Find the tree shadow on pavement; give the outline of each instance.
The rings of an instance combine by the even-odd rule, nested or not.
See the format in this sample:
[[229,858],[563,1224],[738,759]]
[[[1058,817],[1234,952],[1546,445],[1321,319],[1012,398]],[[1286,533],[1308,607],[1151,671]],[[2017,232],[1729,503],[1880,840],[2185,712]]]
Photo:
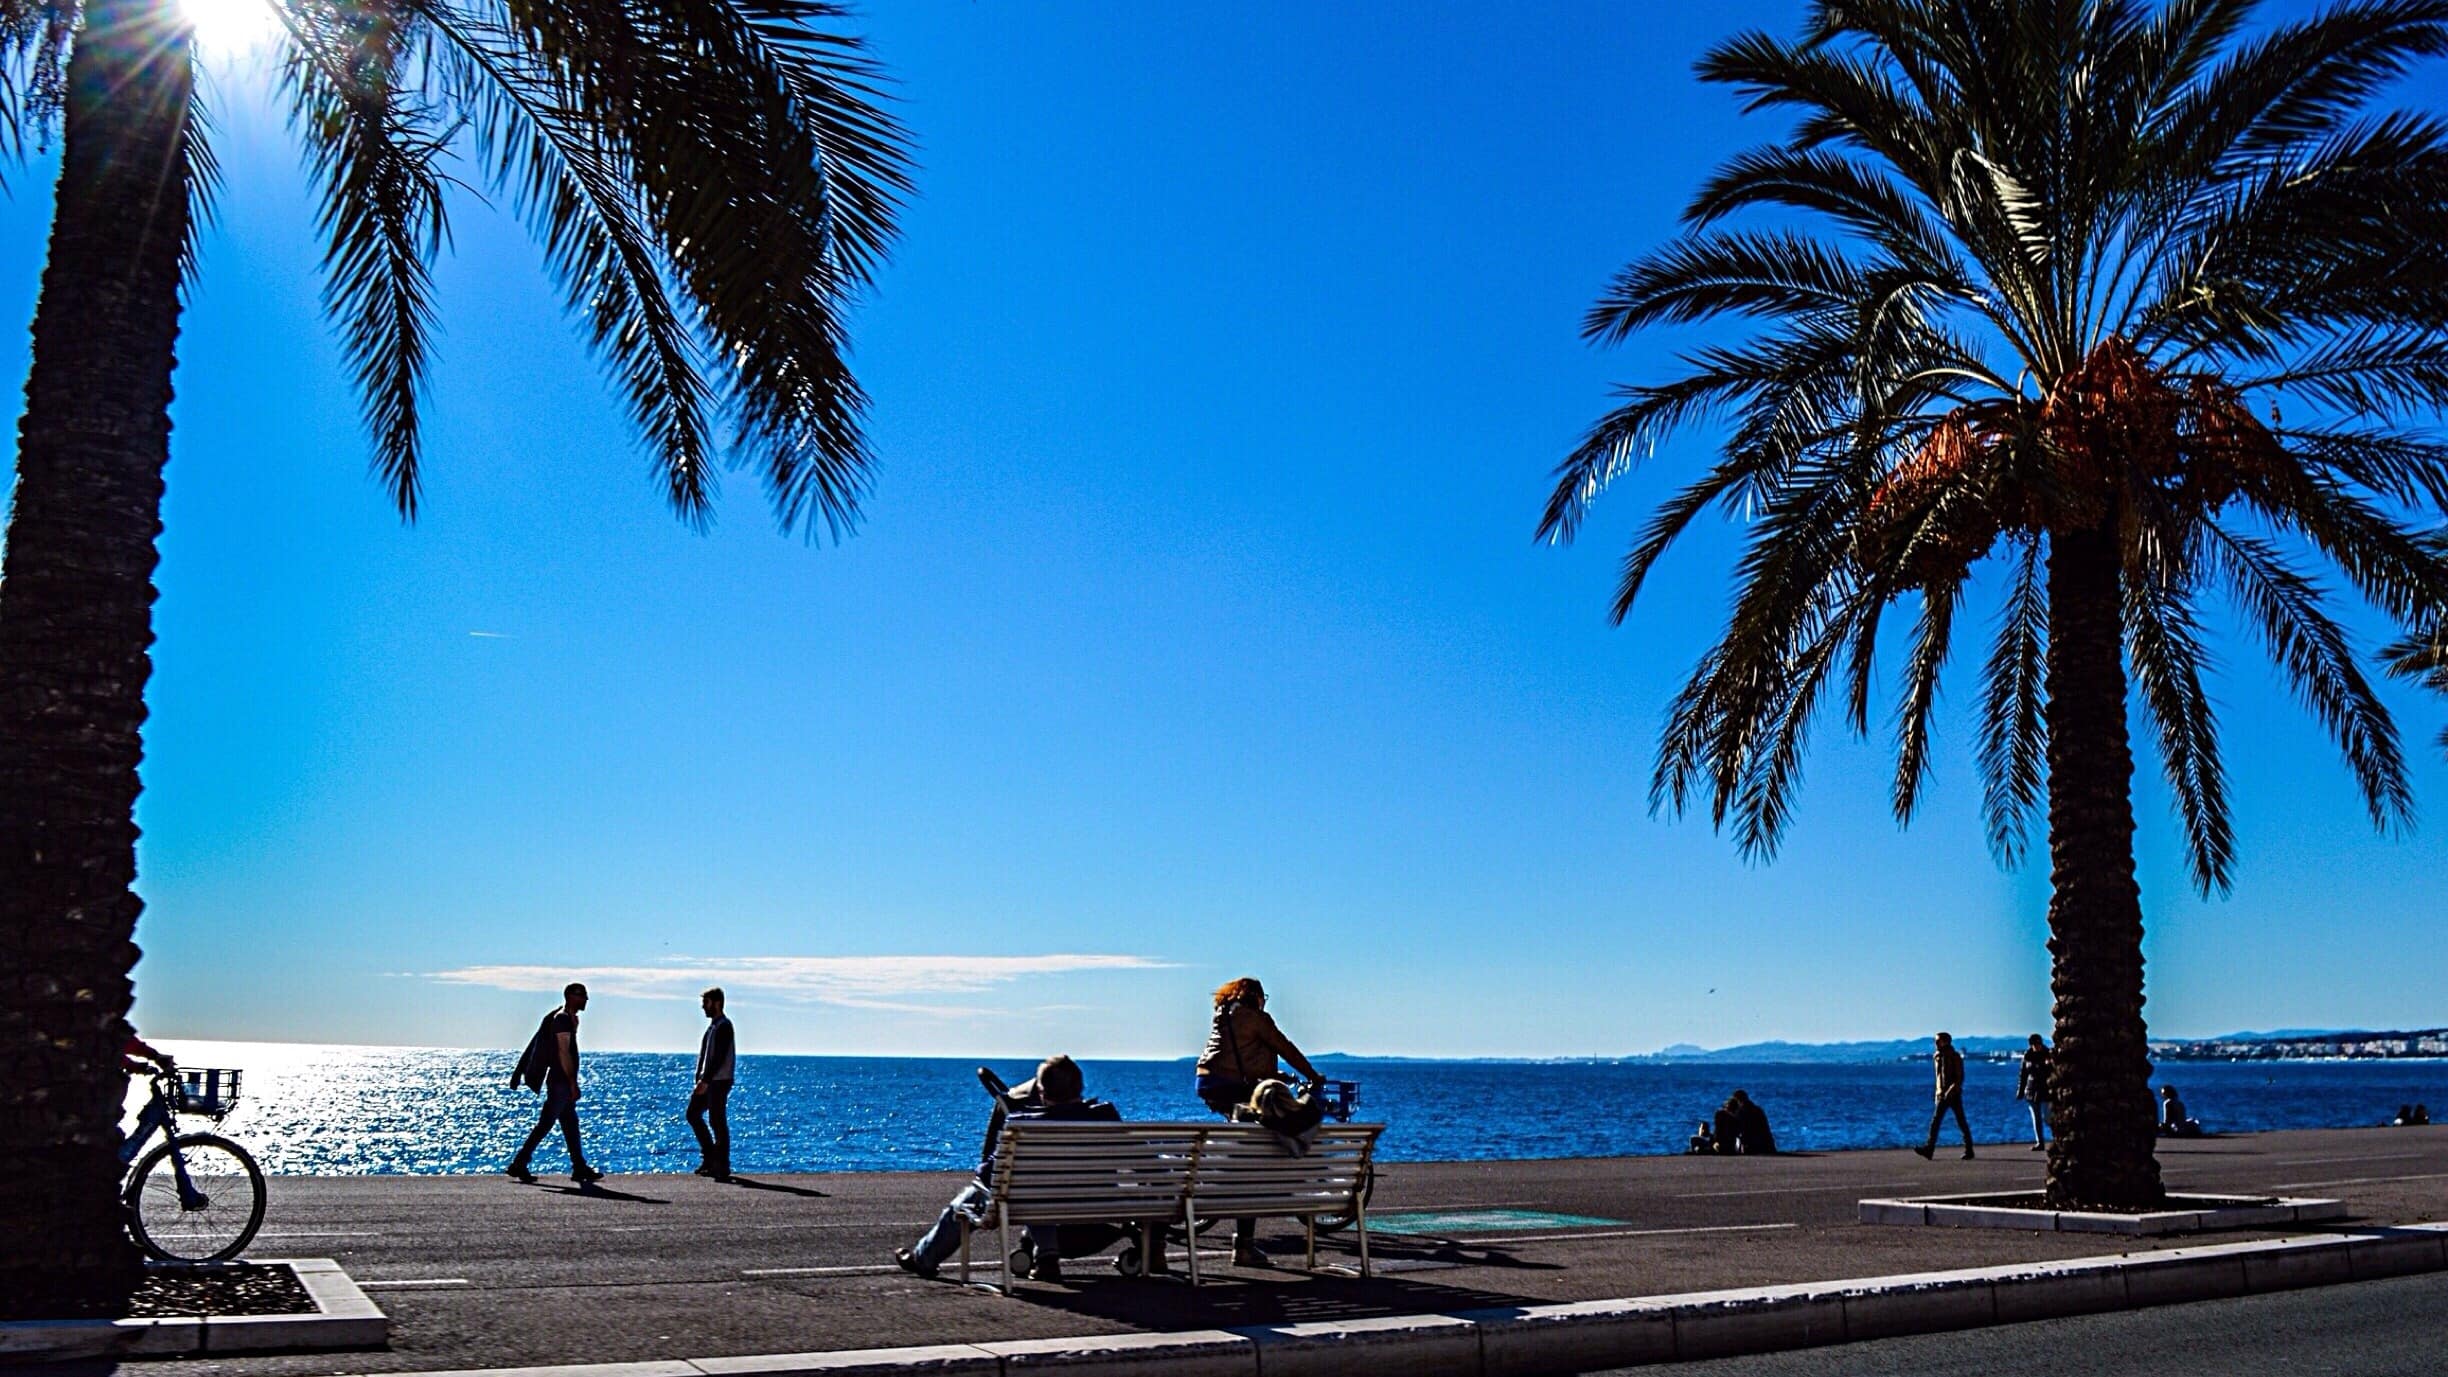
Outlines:
[[1104,1266],[1102,1258],[1065,1261],[1070,1280],[1060,1284],[1023,1283],[1012,1292],[1012,1299],[1042,1308],[1154,1330],[1288,1324],[1526,1306],[1543,1302],[1513,1294],[1381,1276],[1369,1279],[1303,1273],[1213,1269],[1204,1272],[1196,1291],[1181,1280],[1143,1281],[1090,1273],[1088,1265]]

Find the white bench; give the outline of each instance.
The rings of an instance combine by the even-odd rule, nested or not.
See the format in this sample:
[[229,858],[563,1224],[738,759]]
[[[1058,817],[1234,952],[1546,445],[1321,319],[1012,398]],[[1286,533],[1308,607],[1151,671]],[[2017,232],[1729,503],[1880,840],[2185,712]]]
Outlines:
[[[1273,1133],[1257,1125],[1208,1122],[1105,1123],[1025,1120],[1007,1125],[998,1143],[989,1204],[971,1223],[996,1228],[1008,1260],[1014,1226],[1136,1222],[1142,1227],[1141,1255],[1152,1263],[1163,1257],[1163,1227],[1180,1223],[1189,1236],[1187,1267],[1192,1286],[1199,1284],[1196,1231],[1201,1221],[1250,1216],[1299,1216],[1306,1226],[1306,1267],[1315,1270],[1316,1220],[1323,1215],[1350,1215],[1356,1231],[1361,1275],[1370,1275],[1365,1194],[1380,1125],[1323,1125],[1306,1155],[1293,1156]],[[960,1276],[969,1278],[970,1229],[963,1232]],[[1007,1294],[1012,1281],[1007,1260],[1003,1289]]]

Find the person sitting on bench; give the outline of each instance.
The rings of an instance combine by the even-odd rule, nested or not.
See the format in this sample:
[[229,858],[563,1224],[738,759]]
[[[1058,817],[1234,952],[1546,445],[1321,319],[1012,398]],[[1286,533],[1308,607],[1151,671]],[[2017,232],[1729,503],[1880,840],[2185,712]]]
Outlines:
[[[895,1261],[904,1270],[930,1279],[959,1246],[972,1221],[981,1216],[991,1201],[991,1184],[1003,1123],[1029,1121],[1121,1122],[1123,1116],[1111,1102],[1084,1098],[1084,1076],[1071,1057],[1058,1055],[1042,1062],[1030,1083],[999,1093],[975,1176],[953,1199],[914,1247],[896,1250]],[[1042,1281],[1061,1281],[1060,1258],[1093,1254],[1122,1238],[1137,1238],[1135,1224],[1026,1225],[1023,1245],[1007,1263],[1014,1275]],[[1139,1269],[1135,1243],[1116,1264],[1122,1270],[1135,1274]],[[1150,1272],[1163,1270],[1160,1257],[1150,1260]],[[989,1090],[996,1090],[1001,1082],[990,1081]]]

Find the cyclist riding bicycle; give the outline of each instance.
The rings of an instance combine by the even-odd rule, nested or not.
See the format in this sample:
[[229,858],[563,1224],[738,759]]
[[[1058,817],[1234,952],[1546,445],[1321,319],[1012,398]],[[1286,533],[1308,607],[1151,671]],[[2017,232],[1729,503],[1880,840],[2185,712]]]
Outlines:
[[[132,1076],[158,1074],[175,1080],[178,1071],[173,1057],[147,1043],[131,1030],[123,1048],[123,1070]],[[142,1142],[158,1127],[169,1127],[159,1102],[149,1097],[134,1129],[124,1140],[131,1147]]]

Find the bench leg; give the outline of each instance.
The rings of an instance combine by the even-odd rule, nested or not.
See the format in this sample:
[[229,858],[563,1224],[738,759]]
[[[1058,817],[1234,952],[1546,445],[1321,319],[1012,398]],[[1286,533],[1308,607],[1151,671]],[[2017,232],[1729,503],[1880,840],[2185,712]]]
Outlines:
[[1185,1247],[1190,1284],[1194,1290],[1200,1285],[1199,1271],[1198,1222],[1194,1209],[1185,1209]]
[[999,1233],[1003,1259],[1003,1280],[1002,1293],[1006,1296],[1011,1295],[1014,1281],[1010,1260],[1012,1253],[1008,1215],[1004,1214],[999,1219]]
[[1371,1273],[1366,1202],[1355,1200],[1355,1227],[1357,1232],[1360,1257],[1360,1272],[1363,1279],[1369,1278]]
[[961,1242],[959,1271],[960,1283],[965,1287],[971,1283],[970,1255],[973,1227],[965,1219],[961,1224]]
[[1314,1215],[1303,1216],[1306,1229],[1305,1240],[1305,1269],[1312,1272],[1316,1271],[1316,1219]]

